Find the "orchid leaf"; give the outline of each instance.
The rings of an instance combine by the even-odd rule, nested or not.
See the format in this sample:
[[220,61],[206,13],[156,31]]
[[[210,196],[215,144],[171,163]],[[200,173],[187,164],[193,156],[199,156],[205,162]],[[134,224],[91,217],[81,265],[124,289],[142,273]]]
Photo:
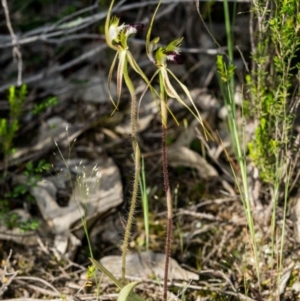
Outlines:
[[[126,286],[123,284],[118,280],[117,280],[115,276],[111,273],[99,262],[92,258],[89,258],[95,267],[96,268],[106,275],[119,289],[122,289]],[[134,293],[131,293],[129,297],[130,300],[133,301],[143,301],[145,300],[138,295]]]
[[136,286],[141,282],[133,282],[131,283],[130,283],[122,288],[118,296],[118,297],[117,301],[127,301],[128,298],[135,286]]
[[120,289],[122,289],[124,286],[121,282],[114,277],[101,263],[92,258],[89,258],[91,262],[92,262],[94,266],[108,277],[109,277],[112,282]]

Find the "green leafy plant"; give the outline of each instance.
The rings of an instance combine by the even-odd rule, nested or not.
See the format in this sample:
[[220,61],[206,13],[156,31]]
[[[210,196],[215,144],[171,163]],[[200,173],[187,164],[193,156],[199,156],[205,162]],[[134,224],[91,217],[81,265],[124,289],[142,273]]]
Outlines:
[[[227,118],[236,158],[239,165],[240,177],[232,167],[232,171],[244,205],[251,242],[251,246],[256,264],[258,283],[260,287],[261,273],[259,247],[256,233],[254,229],[253,206],[250,201],[247,170],[247,149],[253,162],[259,170],[260,176],[271,195],[268,201],[272,204],[271,223],[271,244],[272,250],[271,257],[276,264],[278,272],[276,298],[279,299],[279,288],[281,280],[287,203],[289,193],[291,189],[291,183],[298,156],[292,151],[294,142],[293,131],[294,114],[299,102],[299,88],[293,88],[292,82],[299,67],[299,63],[293,62],[300,48],[300,39],[299,35],[300,25],[300,4],[296,1],[275,1],[254,1],[253,14],[258,18],[256,33],[252,38],[252,69],[246,77],[247,94],[248,100],[244,101],[241,113],[242,122],[238,125],[237,110],[234,100],[235,85],[234,81],[233,48],[232,24],[229,17],[228,2],[224,1],[224,11],[226,23],[228,58],[229,64],[225,63],[222,56],[217,56],[217,67],[220,86],[228,114]],[[245,127],[248,118],[254,120],[256,126],[253,138],[250,143],[246,146]],[[277,215],[278,203],[283,199],[283,226],[278,230]],[[277,256],[275,252],[275,246],[279,246]],[[278,242],[277,239],[279,231],[282,231]],[[273,10],[270,5],[274,5]]]
[[[4,226],[9,229],[15,229],[15,228],[19,229],[23,232],[32,231],[37,229],[39,225],[38,221],[34,219],[31,219],[26,221],[22,221],[20,215],[14,212],[9,212],[8,210],[5,214],[5,206],[3,211],[1,210],[0,216],[2,216],[2,220],[4,221]],[[3,205],[3,203],[1,200],[1,205]]]
[[219,86],[220,86],[222,95],[224,99],[227,111],[227,118],[228,126],[231,137],[236,160],[237,160],[239,168],[241,181],[231,163],[231,169],[243,203],[249,231],[251,243],[251,248],[253,251],[258,282],[260,282],[259,256],[257,247],[252,210],[249,193],[247,169],[246,149],[245,129],[238,125],[236,105],[234,101],[234,82],[233,80],[235,67],[231,64],[227,65],[222,56],[217,56],[217,69],[219,77]]
[[22,109],[26,98],[27,92],[27,87],[24,83],[18,90],[14,85],[10,87],[8,92],[9,114],[9,118],[0,118],[0,145],[2,149],[5,160],[5,171],[4,176],[6,173],[7,166],[9,157],[14,151],[13,144],[13,140],[19,128],[19,119],[22,113]]
[[[258,46],[254,49],[253,60],[255,64],[248,83],[251,93],[252,114],[258,121],[254,139],[249,145],[250,155],[259,168],[263,181],[270,183],[274,183],[277,179],[278,160],[283,159],[292,137],[291,134],[294,114],[296,107],[296,101],[299,90],[292,91],[292,82],[295,77],[295,73],[299,68],[299,63],[293,63],[293,59],[295,58],[300,47],[299,29],[300,23],[299,3],[290,0],[277,3],[277,8],[264,16],[264,22],[259,23],[261,35],[257,39]],[[259,3],[255,8],[255,13],[259,16],[266,3]]]
[[17,228],[25,232],[28,231],[37,229],[39,225],[38,221],[34,219],[30,219],[26,221],[22,221],[20,216],[15,212],[11,212],[11,203],[20,198],[22,202],[33,203],[34,200],[30,194],[30,188],[34,187],[41,178],[41,174],[45,171],[49,170],[50,166],[45,160],[41,160],[35,165],[31,162],[27,163],[23,172],[25,179],[26,184],[18,184],[13,187],[11,191],[5,193],[2,199],[0,199],[0,218],[3,222],[6,227],[10,229]]
[[[96,268],[109,277],[112,282],[121,290],[127,286],[115,278],[116,277],[111,273],[99,262],[92,258],[90,258],[91,261],[95,267]],[[131,293],[131,290],[129,288],[129,293],[128,295],[128,290],[126,290],[125,297],[124,301],[130,299],[128,300],[135,301],[143,301],[145,300],[138,295],[134,293]],[[132,288],[138,283],[134,282],[129,284],[133,285],[128,288],[132,287]]]
[[46,99],[46,100],[39,104],[34,105],[34,107],[31,112],[35,115],[38,115],[45,111],[47,108],[52,107],[58,104],[58,98],[56,96],[52,96]]
[[[279,286],[281,277],[283,256],[283,249],[285,238],[285,229],[287,202],[292,186],[291,180],[295,175],[295,170],[298,160],[297,152],[293,151],[295,139],[293,135],[293,128],[294,118],[299,102],[300,91],[292,82],[299,77],[299,64],[295,60],[300,47],[300,2],[291,0],[279,1],[275,0],[271,2],[276,8],[271,10],[267,1],[256,2],[254,6],[254,14],[260,20],[257,25],[259,33],[255,38],[256,45],[253,50],[253,65],[251,76],[248,80],[250,106],[250,114],[256,121],[256,127],[253,140],[249,144],[250,156],[258,168],[262,180],[270,191],[272,208],[271,224],[272,252],[272,258],[275,254],[275,246],[279,245],[279,259],[273,258],[278,264],[277,288]],[[283,200],[283,225],[279,231],[277,225],[277,208],[280,200]],[[276,235],[281,230],[280,241],[276,241]]]

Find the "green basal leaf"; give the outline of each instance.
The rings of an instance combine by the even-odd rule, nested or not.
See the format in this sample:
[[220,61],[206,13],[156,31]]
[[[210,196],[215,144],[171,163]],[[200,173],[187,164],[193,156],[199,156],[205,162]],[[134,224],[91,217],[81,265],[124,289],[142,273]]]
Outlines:
[[133,282],[131,283],[130,283],[121,289],[120,293],[119,293],[117,301],[127,301],[128,298],[135,286],[139,284],[141,282]]
[[[123,284],[118,280],[117,280],[115,276],[111,273],[99,262],[92,258],[89,258],[91,262],[92,262],[94,266],[108,277],[110,278],[110,279],[119,289],[123,289],[125,285]],[[145,300],[138,295],[134,293],[131,293],[129,297],[129,300],[134,301],[143,301]]]
[[91,262],[92,262],[94,266],[108,277],[109,277],[112,282],[120,289],[122,289],[124,286],[121,282],[114,277],[101,263],[92,258],[89,258]]

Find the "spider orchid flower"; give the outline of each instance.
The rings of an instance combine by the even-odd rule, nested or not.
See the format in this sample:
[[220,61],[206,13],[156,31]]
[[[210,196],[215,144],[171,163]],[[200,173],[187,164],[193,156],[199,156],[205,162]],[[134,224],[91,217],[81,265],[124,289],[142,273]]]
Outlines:
[[[151,33],[155,18],[156,15],[163,0],[159,0],[159,2],[155,10],[150,23],[146,38],[146,50],[148,57],[153,64],[156,65],[157,69],[150,81],[150,84],[155,76],[159,74],[160,90],[161,111],[162,121],[163,125],[166,126],[167,116],[167,111],[171,114],[176,123],[178,124],[177,120],[167,105],[167,97],[174,98],[189,110],[198,121],[203,125],[202,119],[193,101],[190,93],[186,86],[183,84],[167,66],[167,61],[171,61],[177,64],[181,64],[183,61],[182,57],[180,54],[180,48],[183,38],[178,38],[171,42],[165,47],[159,47],[158,43],[160,39],[159,37],[154,38],[151,42],[150,39]],[[192,105],[193,109],[190,108],[182,99],[177,92],[173,86],[170,80],[169,75],[178,83],[180,87],[183,91]]]
[[[120,19],[115,16],[111,17],[111,13],[114,2],[112,0],[109,8],[105,24],[105,37],[107,45],[112,49],[116,51],[116,53],[109,71],[108,78],[108,86],[109,96],[115,108],[114,111],[118,109],[118,105],[120,100],[122,90],[123,78],[128,89],[131,95],[135,95],[135,90],[132,82],[128,74],[128,63],[136,73],[138,73],[149,86],[149,80],[138,65],[134,59],[129,49],[127,42],[129,37],[134,34],[138,32],[139,30],[143,30],[144,26],[143,24],[120,24]],[[117,63],[117,101],[115,102],[112,97],[110,90],[111,83],[112,79],[112,75],[116,65]]]
[[[179,47],[181,46],[181,41],[182,43],[183,38],[179,38],[170,43],[165,47],[159,47],[156,52],[155,59],[155,64],[159,66],[160,67],[167,67],[167,61],[169,61],[173,62],[177,64],[182,64],[183,62],[182,56],[181,56]],[[152,53],[151,56],[153,57]]]
[[[159,38],[158,37],[150,41],[152,42],[147,41],[147,53],[150,61],[156,65],[157,69],[150,81],[151,82],[157,74],[159,75],[161,95],[161,99],[164,103],[161,107],[162,122],[166,127],[167,113],[168,110],[177,124],[178,122],[174,115],[168,107],[166,103],[167,101],[167,97],[174,98],[184,106],[197,118],[199,122],[203,125],[202,119],[193,101],[189,91],[187,88],[175,75],[167,66],[167,62],[170,61],[179,64],[183,64],[183,59],[180,53],[180,48],[183,38],[179,38],[174,40],[164,47],[158,47]],[[179,85],[190,102],[194,108],[193,110],[185,103],[179,95],[173,86],[170,80],[170,75]],[[163,106],[167,108],[167,110],[163,110]],[[147,38],[150,36],[148,31]]]
[[107,44],[112,48],[118,51],[121,48],[125,50],[128,49],[127,42],[128,37],[132,34],[136,33],[140,30],[144,30],[144,25],[140,23],[134,24],[129,24],[127,25],[123,24],[119,25],[119,23],[120,19],[115,16],[113,16],[110,21],[108,30],[108,34],[106,38]]

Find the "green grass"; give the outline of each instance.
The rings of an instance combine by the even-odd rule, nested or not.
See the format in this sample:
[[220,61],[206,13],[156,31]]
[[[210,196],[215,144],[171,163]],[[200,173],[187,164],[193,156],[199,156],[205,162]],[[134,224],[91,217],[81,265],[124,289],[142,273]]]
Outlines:
[[[248,154],[259,172],[261,181],[268,192],[266,201],[272,205],[272,210],[270,218],[271,246],[272,252],[270,256],[277,269],[276,289],[275,298],[279,299],[279,287],[281,280],[284,257],[285,227],[287,210],[287,205],[289,194],[292,188],[291,183],[295,174],[294,170],[297,158],[296,153],[291,159],[293,140],[293,122],[299,90],[293,90],[292,80],[295,76],[295,71],[300,65],[292,62],[300,46],[300,4],[296,1],[272,1],[273,9],[267,6],[267,1],[255,1],[252,14],[258,19],[258,34],[254,33],[254,49],[252,49],[252,70],[246,77],[246,85],[248,92],[241,110],[237,109],[234,99],[235,86],[234,79],[233,50],[234,41],[232,33],[233,24],[230,20],[227,1],[224,1],[224,10],[227,38],[228,59],[229,63],[225,64],[223,57],[218,56],[217,65],[220,87],[228,113],[227,120],[235,154],[235,158],[239,165],[240,176],[232,169],[244,205],[255,262],[259,288],[262,275],[261,274],[269,268],[260,266],[261,259],[257,232],[253,217],[253,204],[251,204],[249,194],[247,169],[249,160]],[[255,122],[256,126],[252,140],[246,146],[245,125],[251,120]],[[283,200],[283,223],[281,227],[277,227],[278,219],[278,205]],[[256,221],[257,224],[264,221]]]

